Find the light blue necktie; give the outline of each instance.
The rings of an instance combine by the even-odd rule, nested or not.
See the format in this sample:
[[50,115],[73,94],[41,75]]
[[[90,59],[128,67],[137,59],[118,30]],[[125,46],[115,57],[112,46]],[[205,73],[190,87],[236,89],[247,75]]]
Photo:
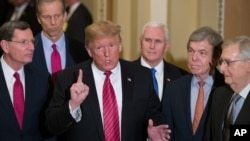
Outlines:
[[158,85],[157,80],[155,75],[156,71],[156,69],[155,68],[151,68],[151,72],[153,80],[154,89],[157,95],[159,95],[158,89]]

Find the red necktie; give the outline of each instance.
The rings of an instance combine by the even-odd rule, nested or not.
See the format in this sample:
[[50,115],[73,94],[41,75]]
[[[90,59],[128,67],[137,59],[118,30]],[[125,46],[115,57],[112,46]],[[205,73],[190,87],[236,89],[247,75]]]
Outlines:
[[53,83],[55,81],[54,74],[61,70],[62,69],[61,64],[61,60],[60,55],[56,47],[56,44],[54,44],[52,45],[53,51],[51,55],[51,59],[52,73],[52,79]]
[[106,76],[103,87],[103,111],[104,125],[105,141],[120,141],[119,124],[118,108],[115,95],[114,90],[110,81],[109,77],[112,72],[110,71],[108,71],[104,73]]
[[16,79],[14,83],[13,93],[14,95],[13,97],[14,109],[18,122],[20,129],[22,129],[22,125],[24,110],[24,93],[22,84],[20,80],[19,75],[16,71],[14,74],[15,79]]
[[204,90],[203,85],[204,87],[204,81],[200,81],[199,84],[199,90],[198,97],[196,103],[195,112],[193,124],[193,134],[195,134],[199,124],[201,118],[203,113],[204,107]]

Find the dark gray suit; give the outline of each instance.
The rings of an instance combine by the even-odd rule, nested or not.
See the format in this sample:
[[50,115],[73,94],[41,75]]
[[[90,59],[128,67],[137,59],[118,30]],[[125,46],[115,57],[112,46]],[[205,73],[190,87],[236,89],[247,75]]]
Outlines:
[[[223,141],[222,138],[222,127],[226,114],[227,116],[228,106],[229,108],[231,98],[234,92],[228,87],[230,86],[223,86],[225,87],[221,87],[215,90],[213,100],[212,102],[211,113],[209,120],[205,137],[205,141]],[[235,121],[234,125],[250,125],[250,114],[249,110],[250,104],[250,92],[249,92],[247,97]]]
[[[47,122],[49,129],[55,134],[63,133],[64,137],[63,140],[70,141],[104,141],[104,134],[102,121],[94,79],[90,60],[76,66],[66,69],[58,74],[53,97],[47,112],[48,121]],[[160,106],[158,98],[153,89],[152,79],[150,71],[143,67],[133,63],[121,60],[120,59],[122,86],[122,98],[123,102],[122,104],[121,141],[146,141],[146,132],[148,119],[151,117],[156,125],[163,123],[163,119],[162,114],[157,110]],[[89,86],[89,93],[85,101],[81,104],[82,118],[80,122],[77,124],[70,114],[69,109],[68,101],[70,97],[69,89],[73,83],[77,80],[79,69],[83,69],[83,82]]]

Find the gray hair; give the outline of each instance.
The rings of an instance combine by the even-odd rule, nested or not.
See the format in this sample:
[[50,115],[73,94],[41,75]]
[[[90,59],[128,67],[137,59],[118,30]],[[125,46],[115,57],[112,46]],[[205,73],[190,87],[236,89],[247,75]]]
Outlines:
[[[55,1],[58,1],[56,0],[36,0],[36,9],[37,15],[41,14],[39,10],[39,6],[44,3],[51,3]],[[57,0],[61,2],[62,6],[62,12],[64,13],[66,10],[66,5],[64,0]]]
[[11,41],[12,37],[13,39],[15,29],[24,30],[28,29],[29,27],[30,29],[30,25],[26,22],[22,21],[9,21],[7,22],[1,26],[0,31],[0,41],[4,40],[9,41]]
[[213,64],[211,64],[214,68],[218,63],[219,58],[220,60],[220,56],[222,52],[222,48],[221,46],[223,42],[223,40],[220,34],[218,33],[210,27],[206,26],[205,26],[195,30],[190,36],[187,45],[187,49],[189,48],[190,42],[194,41],[195,42],[203,41],[206,40],[208,41],[210,45],[212,45],[213,49],[213,53],[212,60]]
[[242,36],[238,36],[232,39],[225,41],[225,42],[222,46],[222,48],[225,48],[231,45],[238,45],[239,47],[239,53],[238,57],[243,60],[245,60],[250,59],[250,37],[243,35]]
[[142,29],[141,36],[142,37],[144,33],[146,28],[149,27],[158,27],[163,29],[165,33],[165,40],[168,41],[170,40],[169,34],[169,30],[166,28],[165,24],[164,24],[160,22],[154,21],[150,21],[148,22],[144,25]]

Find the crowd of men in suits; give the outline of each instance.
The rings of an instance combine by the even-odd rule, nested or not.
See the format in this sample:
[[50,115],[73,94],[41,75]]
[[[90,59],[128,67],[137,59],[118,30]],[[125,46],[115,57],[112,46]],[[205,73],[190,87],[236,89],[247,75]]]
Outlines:
[[[7,5],[1,8],[0,31],[1,58],[0,63],[0,112],[5,114],[0,114],[0,140],[51,141],[76,141],[80,140],[105,141],[142,141],[148,140],[173,141],[199,141],[203,140],[210,141],[229,141],[229,125],[250,125],[250,115],[248,114],[250,85],[250,38],[246,36],[240,36],[224,42],[221,36],[214,30],[207,26],[199,28],[191,33],[187,43],[187,63],[189,72],[168,62],[163,58],[171,46],[168,28],[160,22],[149,22],[144,25],[140,37],[140,56],[135,61],[129,61],[119,58],[122,50],[122,40],[120,35],[121,27],[110,21],[93,22],[91,15],[85,6],[78,0],[12,0],[12,5],[6,0],[2,0],[0,5]],[[105,104],[111,102],[115,115],[106,116]],[[103,96],[106,91],[106,80],[110,83],[111,90],[108,90],[111,96]],[[113,97],[114,99],[106,101],[106,97]],[[16,99],[16,93],[23,95]],[[113,118],[107,124],[107,118]],[[54,67],[60,69],[55,72]]]

